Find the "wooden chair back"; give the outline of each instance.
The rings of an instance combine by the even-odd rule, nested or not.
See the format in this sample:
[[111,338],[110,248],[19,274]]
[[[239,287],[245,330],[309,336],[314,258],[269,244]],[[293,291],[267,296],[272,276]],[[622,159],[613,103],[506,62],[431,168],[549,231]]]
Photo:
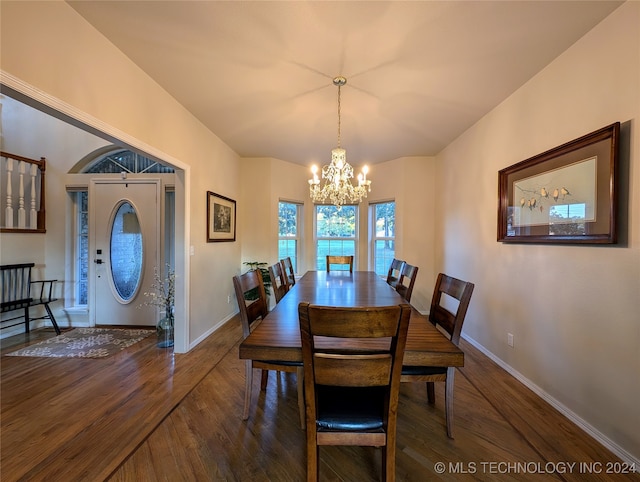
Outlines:
[[404,266],[405,262],[401,260],[394,258],[392,262],[388,271],[387,278],[386,280],[389,285],[395,288],[399,280],[403,266]]
[[407,302],[411,301],[412,294],[415,282],[417,277],[418,271],[418,267],[405,263],[402,268],[401,274],[397,284],[396,285],[396,290]]
[[[311,305],[307,303],[299,303],[299,316],[304,370],[307,446],[307,480],[317,480],[319,469],[319,445],[349,445],[382,447],[383,480],[394,480],[395,472],[396,423],[402,363],[411,311],[410,305],[406,304],[384,307],[351,307],[347,308]],[[350,346],[349,339],[384,339],[386,347],[381,349],[378,345],[370,350]]]
[[292,262],[290,257],[286,257],[280,261],[287,285],[288,289],[289,289],[296,284],[295,273]]
[[344,256],[326,255],[326,268],[327,272],[331,272],[331,265],[349,265],[349,272],[353,274],[353,262],[354,256]]
[[273,289],[274,294],[276,303],[278,303],[287,292],[288,291],[288,287],[282,268],[281,264],[279,262],[275,264],[268,267],[269,272],[271,280],[271,285]]
[[255,325],[268,314],[268,309],[267,299],[262,276],[260,270],[252,270],[243,274],[234,276],[233,283],[240,314],[244,337],[248,336]]
[[[474,287],[473,283],[460,280],[439,272],[430,306],[429,321],[435,325],[440,325],[449,335],[451,340],[457,347],[461,332]],[[457,301],[457,308],[451,310],[443,305],[443,293]]]

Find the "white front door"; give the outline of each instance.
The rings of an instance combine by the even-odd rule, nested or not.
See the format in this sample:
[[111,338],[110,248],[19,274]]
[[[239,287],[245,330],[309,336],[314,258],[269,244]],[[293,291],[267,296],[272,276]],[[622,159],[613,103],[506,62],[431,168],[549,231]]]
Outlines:
[[93,179],[91,183],[89,194],[90,222],[89,245],[91,286],[90,293],[90,325],[154,325],[158,318],[157,307],[144,304],[149,300],[143,293],[149,292],[154,281],[154,268],[160,268],[160,180],[129,180],[117,181]]

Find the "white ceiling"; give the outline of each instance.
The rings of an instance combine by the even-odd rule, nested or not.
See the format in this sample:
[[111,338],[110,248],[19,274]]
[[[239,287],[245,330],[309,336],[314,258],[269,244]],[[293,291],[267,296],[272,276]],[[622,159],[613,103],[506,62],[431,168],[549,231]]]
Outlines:
[[337,142],[337,90],[331,79],[340,74],[348,79],[342,90],[342,140],[349,162],[355,166],[409,156],[428,156],[436,154],[558,56],[622,3],[619,1],[583,1],[393,1],[389,2],[297,1],[71,1],[67,2],[80,14],[242,157],[272,157],[300,164],[327,163]]

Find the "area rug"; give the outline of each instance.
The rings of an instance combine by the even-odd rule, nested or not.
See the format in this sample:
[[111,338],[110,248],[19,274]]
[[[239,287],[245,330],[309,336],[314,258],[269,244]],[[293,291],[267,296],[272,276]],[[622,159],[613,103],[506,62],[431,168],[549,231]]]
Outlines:
[[6,354],[8,356],[47,357],[68,358],[104,358],[115,354],[126,348],[135,344],[156,331],[145,329],[117,329],[95,328],[76,328],[70,331],[57,336]]

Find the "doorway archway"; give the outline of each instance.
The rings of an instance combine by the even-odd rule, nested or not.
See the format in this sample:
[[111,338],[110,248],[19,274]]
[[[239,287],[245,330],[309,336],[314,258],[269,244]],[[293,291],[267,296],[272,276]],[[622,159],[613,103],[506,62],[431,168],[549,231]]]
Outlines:
[[[175,344],[174,349],[176,353],[183,353],[189,350],[189,271],[188,258],[189,236],[187,225],[186,207],[188,203],[186,199],[190,184],[190,166],[163,152],[100,121],[64,102],[38,90],[14,77],[5,73],[0,84],[2,94],[10,97],[28,106],[45,113],[72,126],[106,140],[122,148],[141,153],[150,159],[156,160],[175,169],[175,272],[176,276],[175,321]],[[64,185],[58,187],[64,190]]]

